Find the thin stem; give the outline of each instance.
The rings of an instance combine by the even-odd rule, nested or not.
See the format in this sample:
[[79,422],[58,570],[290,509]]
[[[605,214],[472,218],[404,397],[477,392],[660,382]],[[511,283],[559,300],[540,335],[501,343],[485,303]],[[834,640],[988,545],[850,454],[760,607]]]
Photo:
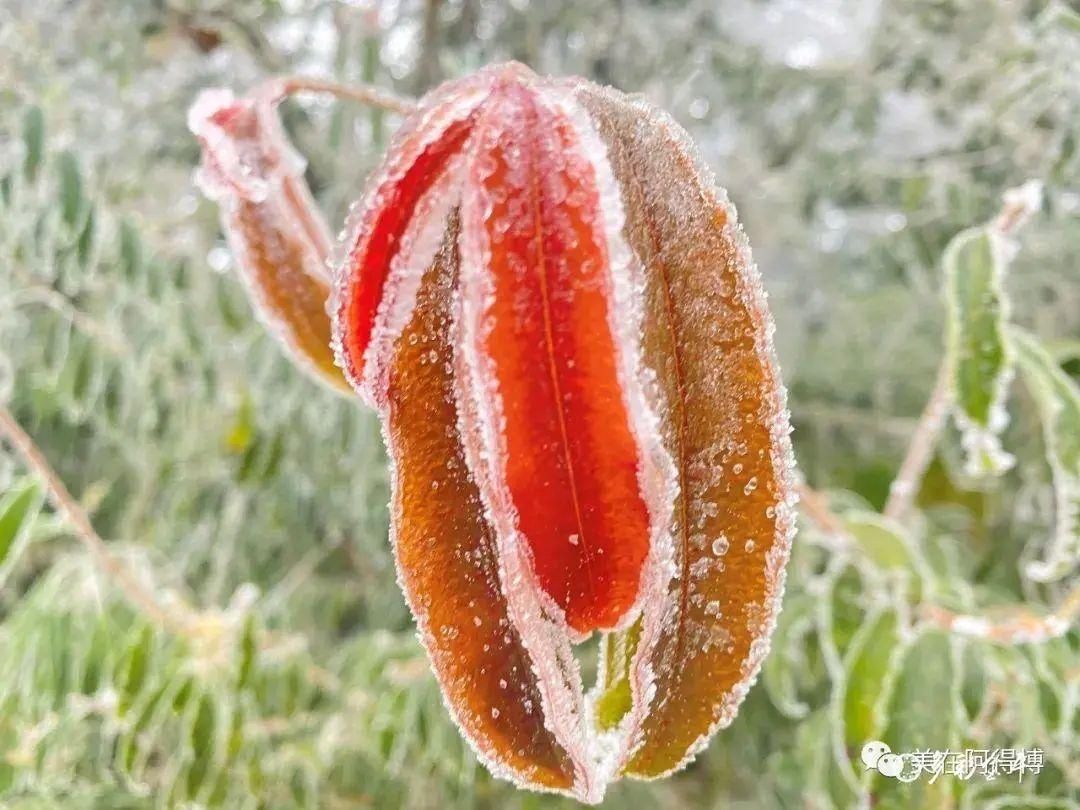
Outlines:
[[913,503],[920,481],[930,462],[937,439],[943,427],[948,408],[949,380],[950,369],[947,361],[943,360],[939,368],[934,387],[920,417],[904,458],[897,475],[891,484],[883,513],[888,518],[899,520],[905,515]]
[[312,77],[294,76],[285,76],[275,80],[282,96],[303,92],[327,93],[337,97],[384,109],[404,115],[411,113],[417,108],[415,100],[399,96],[370,85],[345,85],[332,81]]
[[45,484],[48,498],[55,508],[68,519],[77,537],[87,549],[96,565],[116,582],[123,594],[132,604],[161,625],[175,632],[186,634],[190,630],[187,622],[169,612],[135,576],[121,560],[114,555],[93,527],[86,513],[71,494],[31,437],[26,433],[7,409],[0,405],[0,436],[4,437]]
[[816,525],[819,530],[830,538],[846,542],[849,536],[847,530],[840,519],[831,511],[823,494],[814,489],[804,482],[799,482],[796,486],[803,514]]
[[1023,608],[1016,608],[1012,613],[993,618],[967,614],[958,614],[936,605],[927,605],[922,608],[923,617],[933,624],[953,634],[983,639],[1002,644],[1041,643],[1064,636],[1080,616],[1080,583],[1065,596],[1056,610],[1045,616],[1038,616]]

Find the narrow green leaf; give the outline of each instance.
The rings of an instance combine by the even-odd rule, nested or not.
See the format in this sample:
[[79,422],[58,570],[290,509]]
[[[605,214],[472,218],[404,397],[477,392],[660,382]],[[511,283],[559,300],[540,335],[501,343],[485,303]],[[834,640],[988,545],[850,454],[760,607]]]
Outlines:
[[61,217],[66,224],[72,228],[76,227],[84,208],[83,178],[76,157],[70,152],[65,151],[60,154],[57,159],[58,187]]
[[189,797],[195,797],[207,776],[216,751],[216,709],[212,697],[207,693],[203,693],[200,697],[190,730],[190,743],[194,758],[187,773],[187,793]]
[[887,719],[885,712],[904,646],[900,637],[897,613],[888,609],[864,624],[848,652],[845,663],[847,677],[844,689],[843,712],[845,731],[845,743],[850,750],[859,750],[867,740],[880,739]]
[[96,230],[95,225],[95,211],[92,204],[88,208],[83,228],[76,246],[76,252],[79,263],[84,268],[86,268],[92,255]]
[[126,712],[143,690],[146,684],[151,660],[153,654],[154,632],[151,626],[145,625],[127,650],[126,657],[126,671],[124,675],[119,704],[121,713]]
[[947,306],[947,359],[950,369],[954,417],[963,434],[963,442],[967,457],[966,472],[975,478],[999,474],[1011,466],[1013,459],[1001,448],[999,435],[1007,422],[1005,400],[1013,372],[1004,332],[1009,306],[1001,284],[1006,266],[1004,238],[990,226],[970,229],[955,236],[944,253],[945,295]]
[[44,114],[38,106],[30,106],[25,110],[23,120],[23,139],[25,152],[23,166],[24,175],[31,180],[35,178],[41,164],[44,152],[45,130]]
[[632,707],[632,694],[630,676],[630,666],[639,641],[641,630],[641,621],[637,620],[628,630],[609,634],[603,637],[601,647],[603,681],[595,705],[595,714],[598,727],[605,731],[614,728]]
[[3,583],[28,540],[34,521],[44,502],[44,494],[37,482],[31,479],[26,479],[8,490],[0,501],[0,584]]
[[237,674],[237,688],[242,689],[249,684],[255,665],[258,646],[257,641],[257,626],[255,617],[249,613],[246,619],[240,641],[240,656]]
[[1037,406],[1042,424],[1045,448],[1053,479],[1056,508],[1054,533],[1043,559],[1028,565],[1027,572],[1031,578],[1041,581],[1057,580],[1069,573],[1080,561],[1080,388],[1053,359],[1035,337],[1021,329],[1014,327],[1008,333],[1026,384]]
[[136,278],[141,272],[143,260],[141,240],[133,224],[125,218],[120,224],[119,233],[119,252],[120,266],[125,276],[130,279]]

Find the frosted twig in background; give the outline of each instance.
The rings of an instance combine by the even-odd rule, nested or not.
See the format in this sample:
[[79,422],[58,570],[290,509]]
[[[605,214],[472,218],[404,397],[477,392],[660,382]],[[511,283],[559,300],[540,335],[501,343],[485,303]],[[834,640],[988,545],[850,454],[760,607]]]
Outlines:
[[922,608],[924,618],[952,634],[984,639],[1003,644],[1041,643],[1064,636],[1080,617],[1080,582],[1064,598],[1057,609],[1045,616],[1038,616],[1021,607],[1002,611],[999,616],[963,614],[953,612],[935,605],[927,605]]
[[270,81],[278,83],[284,95],[306,92],[328,93],[337,97],[381,108],[404,115],[412,112],[415,107],[415,101],[372,86],[353,84],[346,85],[313,77],[287,76]]
[[906,515],[914,500],[919,484],[931,459],[937,439],[944,424],[948,409],[949,370],[943,362],[939,369],[935,383],[911,440],[897,475],[891,484],[883,513],[888,518],[899,519]]
[[0,405],[0,433],[22,457],[28,466],[40,477],[46,488],[47,496],[52,505],[67,518],[76,534],[100,569],[111,577],[129,601],[158,624],[174,632],[187,635],[191,629],[189,620],[170,612],[136,577],[123,562],[112,553],[93,527],[88,516],[68,490],[30,436],[26,433],[7,409]]

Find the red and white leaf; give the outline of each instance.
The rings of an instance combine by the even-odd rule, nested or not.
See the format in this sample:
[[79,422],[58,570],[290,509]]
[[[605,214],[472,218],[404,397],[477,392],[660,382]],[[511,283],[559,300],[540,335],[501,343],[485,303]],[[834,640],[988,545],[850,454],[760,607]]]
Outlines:
[[227,90],[204,90],[189,111],[188,125],[203,146],[202,163],[196,180],[206,195],[220,204],[223,228],[258,316],[303,369],[340,392],[349,388],[336,364],[331,344],[331,330],[326,304],[330,291],[325,264],[332,243],[328,231],[303,179],[304,163],[285,137],[275,110],[281,97],[279,85],[271,84],[260,89],[252,98],[237,99]]

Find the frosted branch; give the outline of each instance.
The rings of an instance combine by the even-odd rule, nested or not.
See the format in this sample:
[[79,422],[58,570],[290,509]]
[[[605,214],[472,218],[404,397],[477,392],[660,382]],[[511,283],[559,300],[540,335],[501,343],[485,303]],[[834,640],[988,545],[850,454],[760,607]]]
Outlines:
[[405,115],[410,113],[417,107],[414,100],[399,96],[371,85],[345,85],[332,81],[312,77],[292,76],[284,76],[270,81],[278,83],[280,95],[289,95],[305,92],[326,93],[334,96]]
[[87,514],[68,490],[33,439],[26,433],[7,409],[0,405],[0,433],[44,483],[49,501],[67,520],[99,569],[115,582],[130,603],[160,625],[178,634],[189,635],[190,622],[169,612],[146,586],[138,580],[126,565],[109,550],[107,545],[94,528]]
[[930,462],[937,439],[944,425],[949,403],[949,382],[950,372],[947,364],[943,362],[939,368],[935,384],[917,425],[898,473],[890,486],[889,493],[883,512],[884,516],[898,521],[908,512],[914,500],[919,484]]
[[1045,616],[1039,616],[1021,607],[1016,607],[998,617],[956,613],[935,605],[927,605],[922,608],[923,617],[931,623],[955,635],[977,638],[1008,645],[1031,643],[1042,643],[1064,636],[1080,617],[1080,584],[1077,584],[1064,598],[1057,609]]

